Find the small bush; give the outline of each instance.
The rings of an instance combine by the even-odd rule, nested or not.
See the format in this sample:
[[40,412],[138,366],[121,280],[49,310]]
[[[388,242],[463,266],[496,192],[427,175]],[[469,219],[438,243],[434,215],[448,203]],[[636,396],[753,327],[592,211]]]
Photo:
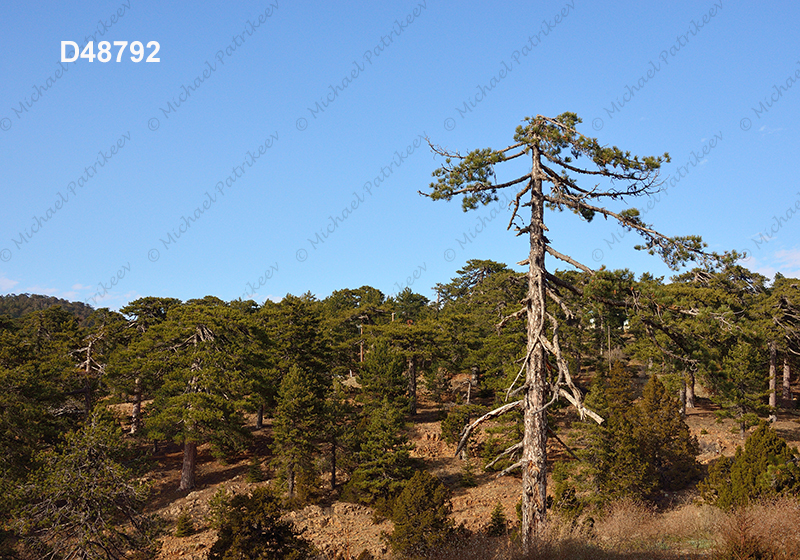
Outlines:
[[437,550],[445,548],[456,534],[453,520],[449,517],[452,510],[449,491],[436,477],[425,471],[417,471],[395,501],[393,511],[394,530],[386,539],[394,552],[404,558],[424,558]]
[[210,550],[209,560],[257,559],[262,560],[302,560],[315,558],[317,553],[312,544],[299,536],[290,522],[281,519],[282,511],[277,497],[267,488],[260,487],[254,490],[250,496],[238,495],[230,499],[230,505],[220,528],[218,539]]
[[639,501],[627,498],[615,503],[607,508],[604,515],[595,522],[594,528],[603,543],[617,549],[635,549],[653,543],[654,535],[658,532],[655,527],[656,517],[652,508]]
[[266,478],[261,463],[255,455],[251,460],[249,465],[248,470],[246,477],[246,481],[250,483],[254,483],[263,482]]
[[716,560],[742,559],[795,560],[800,557],[800,535],[797,530],[800,525],[800,502],[786,497],[772,500],[759,502],[732,512],[718,526],[718,543]]
[[733,513],[721,528],[720,533],[721,544],[714,556],[714,560],[772,560],[773,556],[768,545],[754,532],[754,521],[751,513],[747,511],[738,511]]
[[473,463],[469,459],[463,464],[460,483],[463,488],[469,488],[476,487],[478,484],[475,475],[475,471]]
[[176,523],[175,536],[180,538],[189,536],[195,532],[194,522],[188,511],[184,510],[179,514]]
[[710,465],[708,475],[699,487],[703,498],[708,502],[724,509],[744,506],[754,499],[796,494],[800,491],[800,467],[797,463],[797,451],[789,448],[784,440],[766,423],[762,422],[746,441],[743,449],[738,446],[734,458],[722,457]]
[[209,508],[208,521],[210,526],[214,529],[219,530],[227,516],[230,509],[230,503],[232,496],[225,488],[220,487],[209,500]]
[[487,535],[497,537],[507,535],[507,519],[502,504],[498,501],[491,513],[489,522],[486,528]]

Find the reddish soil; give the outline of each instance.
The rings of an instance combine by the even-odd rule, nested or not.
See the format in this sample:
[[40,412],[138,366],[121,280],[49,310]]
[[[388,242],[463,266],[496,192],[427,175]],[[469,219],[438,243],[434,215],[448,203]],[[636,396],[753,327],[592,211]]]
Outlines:
[[[160,514],[168,523],[168,533],[173,534],[175,518],[184,510],[192,515],[196,530],[195,534],[181,538],[165,536],[159,559],[205,559],[216,536],[208,524],[209,500],[220,488],[240,494],[257,485],[270,485],[269,481],[256,484],[245,482],[251,456],[241,456],[225,463],[214,459],[207,446],[200,446],[198,455],[197,488],[190,492],[177,491],[181,464],[181,450],[176,445],[166,445],[155,456],[156,464],[149,478],[154,484],[154,497],[148,507],[148,512]],[[419,411],[410,424],[408,435],[416,447],[414,455],[422,459],[428,469],[453,489],[453,518],[475,532],[487,523],[491,511],[497,503],[501,503],[509,520],[516,520],[516,507],[520,493],[520,479],[513,475],[498,479],[494,474],[480,472],[479,461],[474,459],[477,487],[463,488],[460,483],[464,462],[454,456],[455,447],[444,442],[441,435],[438,409],[422,401]],[[391,521],[376,517],[368,507],[335,501],[325,506],[310,506],[286,514],[328,558],[354,558],[366,549],[376,558],[386,557],[387,551],[381,535],[392,530]],[[714,406],[706,399],[698,398],[696,408],[687,410],[686,422],[701,445],[700,462],[706,463],[721,455],[731,456],[742,441],[733,420],[717,421]],[[793,447],[800,445],[800,411],[779,414],[775,429]],[[268,461],[269,427],[256,431],[251,417],[256,455]],[[557,460],[566,456],[565,449],[551,438],[550,457]],[[556,423],[564,426],[572,421],[570,415]]]

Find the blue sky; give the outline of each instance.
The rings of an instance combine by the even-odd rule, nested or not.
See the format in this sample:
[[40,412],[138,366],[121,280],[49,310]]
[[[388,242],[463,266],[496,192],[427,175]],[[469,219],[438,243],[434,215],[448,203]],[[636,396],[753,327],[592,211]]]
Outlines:
[[[371,285],[390,295],[407,286],[428,297],[471,257],[513,263],[526,258],[526,243],[506,230],[509,212],[502,203],[464,214],[458,202],[433,202],[416,193],[427,188],[439,160],[427,148],[424,137],[455,151],[507,146],[523,117],[575,111],[583,120],[581,131],[639,155],[670,153],[673,162],[663,168],[666,190],[656,199],[634,201],[650,223],[669,235],[699,234],[714,250],[748,250],[748,267],[768,275],[800,276],[800,185],[795,170],[800,118],[800,8],[796,3],[672,2],[444,2],[438,1],[322,3],[281,0],[180,3],[111,0],[74,3],[0,3],[0,219],[0,293],[44,293],[116,309],[141,296],[274,299],[310,291],[321,298],[338,289]],[[671,274],[657,259],[632,249],[638,241],[602,219],[586,224],[569,214],[548,216],[553,246],[589,265]],[[159,43],[158,62],[131,62],[129,50],[105,63],[83,59],[61,64],[61,41],[88,42],[141,41],[147,58]]]

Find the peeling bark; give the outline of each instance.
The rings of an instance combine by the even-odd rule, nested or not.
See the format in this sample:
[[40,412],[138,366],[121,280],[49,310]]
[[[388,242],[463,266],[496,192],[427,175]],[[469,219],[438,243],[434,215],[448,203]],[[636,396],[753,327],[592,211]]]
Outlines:
[[524,428],[522,462],[522,513],[521,534],[523,549],[529,550],[544,530],[546,521],[546,461],[547,457],[546,378],[544,349],[541,340],[545,327],[545,274],[544,201],[542,186],[539,149],[535,146],[532,150],[533,165],[531,187],[531,219],[529,227],[530,246],[528,280],[528,290],[526,299],[527,317],[527,335],[526,388],[523,401],[523,420]]
[[695,386],[696,380],[695,376],[694,371],[688,370],[686,377],[686,401],[685,406],[687,409],[691,409],[695,408]]
[[777,408],[777,350],[775,342],[770,342],[769,347],[769,353],[770,357],[769,362],[769,403],[770,411],[769,422],[776,422],[777,420],[776,412]]
[[784,354],[783,363],[782,395],[783,406],[790,409],[793,408],[793,398],[791,388],[791,371],[788,356]]
[[130,435],[136,435],[140,429],[141,421],[141,409],[142,395],[141,380],[138,376],[135,380],[134,399],[131,420]]

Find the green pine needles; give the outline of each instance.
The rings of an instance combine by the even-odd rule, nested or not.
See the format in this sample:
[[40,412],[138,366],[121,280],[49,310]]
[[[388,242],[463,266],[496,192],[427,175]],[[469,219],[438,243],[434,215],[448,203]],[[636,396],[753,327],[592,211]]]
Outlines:
[[607,419],[601,426],[591,425],[586,455],[591,467],[595,488],[602,501],[630,497],[640,499],[656,499],[661,492],[681,489],[699,475],[699,466],[695,458],[698,453],[698,445],[681,416],[678,404],[655,375],[645,385],[641,399],[634,403],[631,379],[618,362],[612,365],[610,375],[597,378],[586,402]]
[[800,455],[796,449],[790,449],[785,442],[766,422],[762,422],[746,441],[744,448],[738,447],[733,458],[722,457],[711,464],[708,475],[699,487],[702,495],[705,500],[724,509],[728,509],[745,506],[753,500],[800,493]]

